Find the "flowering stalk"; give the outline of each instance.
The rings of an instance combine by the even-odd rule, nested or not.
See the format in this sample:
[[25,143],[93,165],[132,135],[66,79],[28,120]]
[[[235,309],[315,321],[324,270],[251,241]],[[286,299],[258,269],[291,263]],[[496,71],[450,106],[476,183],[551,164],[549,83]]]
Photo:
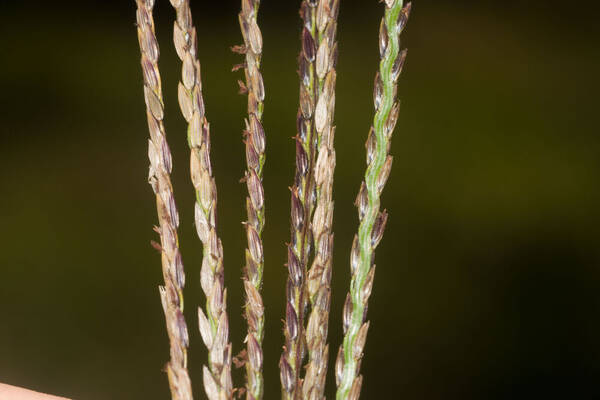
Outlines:
[[264,336],[264,308],[261,294],[264,264],[262,237],[265,222],[264,191],[262,183],[265,158],[265,135],[262,123],[265,93],[260,67],[262,52],[262,37],[257,21],[257,14],[261,0],[242,0],[239,22],[244,41],[244,46],[234,47],[234,51],[245,54],[244,70],[246,83],[239,81],[241,92],[248,94],[248,117],[245,122],[246,126],[244,133],[245,138],[247,169],[245,177],[249,195],[246,200],[247,216],[248,220],[245,224],[248,246],[245,252],[246,261],[243,278],[246,295],[245,316],[248,326],[248,332],[246,338],[246,395],[249,400],[262,400],[264,390],[262,341]]
[[166,366],[172,400],[192,400],[191,384],[187,369],[188,332],[183,313],[183,291],[185,280],[177,233],[179,218],[174,199],[170,176],[172,165],[170,152],[163,123],[164,111],[161,82],[158,66],[159,49],[156,39],[152,14],[154,0],[137,0],[137,31],[141,53],[141,62],[144,79],[144,91],[150,136],[148,152],[150,162],[149,181],[155,194],[159,224],[155,229],[160,234],[160,244],[152,243],[161,253],[164,286],[159,286],[162,305],[166,319],[166,323],[170,344],[170,360]]
[[344,338],[338,354],[336,364],[337,400],[358,399],[363,377],[358,375],[369,324],[366,320],[367,303],[371,293],[375,271],[374,252],[383,235],[387,218],[387,211],[380,212],[380,196],[391,170],[392,158],[389,154],[392,134],[398,117],[399,105],[396,101],[397,83],[406,55],[406,51],[399,52],[400,36],[410,13],[410,3],[403,8],[403,0],[385,0],[385,14],[381,24],[379,39],[381,60],[379,70],[375,78],[374,99],[376,114],[366,143],[367,155],[367,167],[364,180],[356,200],[360,222],[357,234],[354,239],[351,254],[351,277],[350,291],[346,299],[343,312],[343,322]]
[[226,309],[226,292],[224,284],[223,249],[216,232],[217,193],[210,160],[210,137],[209,124],[206,118],[202,90],[200,66],[196,51],[197,39],[188,0],[170,0],[176,12],[176,20],[174,24],[174,42],[176,51],[183,64],[181,81],[178,87],[179,104],[183,115],[188,123],[187,137],[191,152],[190,166],[192,182],[196,192],[195,215],[195,223],[198,235],[203,245],[203,257],[201,271],[201,287],[206,296],[206,313],[200,308],[198,309],[200,334],[208,350],[208,368],[204,365],[203,374],[204,387],[209,400],[222,400],[232,398],[233,389],[231,375],[231,345],[228,341],[229,327]]
[[297,116],[296,155],[296,170],[294,183],[291,189],[291,241],[288,245],[288,280],[286,288],[286,314],[284,330],[285,342],[284,348],[280,361],[280,377],[282,385],[282,399],[295,400],[300,398],[302,392],[300,374],[305,353],[305,336],[304,319],[307,300],[306,275],[312,240],[310,228],[310,222],[316,197],[313,170],[317,142],[314,120],[317,87],[315,34],[317,34],[316,21],[316,0],[302,0],[300,12],[303,22],[303,28],[301,36],[302,48],[299,58],[300,92],[300,105]]
[[335,167],[334,132],[335,128],[332,126],[335,104],[335,92],[337,52],[336,33],[339,8],[339,0],[319,0],[316,12],[317,43],[316,64],[317,86],[317,100],[314,115],[314,124],[317,135],[318,151],[314,171],[317,199],[311,226],[314,240],[315,256],[308,274],[307,281],[308,295],[311,307],[306,333],[309,360],[303,385],[303,399],[322,399],[324,394],[328,357],[327,335],[330,304],[330,290],[333,244],[332,223],[334,206],[332,198],[333,188],[333,175]]

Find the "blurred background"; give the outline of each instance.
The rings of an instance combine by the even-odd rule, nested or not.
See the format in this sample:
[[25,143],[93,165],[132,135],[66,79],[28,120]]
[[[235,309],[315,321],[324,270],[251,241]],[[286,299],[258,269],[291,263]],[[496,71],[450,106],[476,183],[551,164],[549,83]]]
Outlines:
[[[377,275],[368,313],[371,324],[362,371],[364,375],[363,398],[431,399],[600,398],[600,139],[597,120],[600,64],[598,10],[591,2],[527,1],[416,1],[403,41],[410,54],[398,89],[403,104],[393,143],[394,167],[381,204],[391,212],[387,232],[377,252]],[[150,247],[156,216],[152,191],[147,182],[147,134],[133,1],[11,1],[0,4],[0,136],[0,381],[82,400],[169,398],[167,379],[161,369],[168,358],[167,339],[157,286],[162,282],[159,255]],[[289,187],[293,178],[295,119],[298,100],[296,57],[299,47],[298,1],[265,0],[259,15],[264,38],[265,122],[268,143],[265,176],[267,203],[265,298],[267,317],[265,349],[266,399],[279,397],[278,359],[281,352],[285,278],[285,243],[289,238]],[[212,156],[219,193],[219,229],[224,245],[232,340],[237,354],[243,337],[241,268],[243,264],[245,185],[239,183],[246,162],[241,139],[246,98],[237,94],[236,80],[243,76],[229,70],[242,59],[228,48],[242,42],[237,23],[238,1],[192,1],[203,72],[205,101],[212,128]],[[353,203],[364,169],[364,143],[373,114],[372,83],[378,60],[377,38],[382,6],[376,1],[342,1],[339,25],[335,194],[335,257],[330,342],[333,355],[341,342],[341,311],[349,281],[349,249],[358,221]],[[166,106],[166,127],[174,158],[173,180],[181,219],[180,239],[187,274],[186,315],[191,334],[190,365],[196,399],[204,398],[200,371],[207,356],[197,330],[196,305],[203,303],[199,282],[201,250],[193,224],[193,192],[189,179],[185,126],[177,106],[176,89],[181,67],[171,44],[173,13],[167,0],[157,0],[156,14]],[[327,393],[334,393],[333,372],[329,371]],[[242,371],[235,372],[236,385],[242,385]]]

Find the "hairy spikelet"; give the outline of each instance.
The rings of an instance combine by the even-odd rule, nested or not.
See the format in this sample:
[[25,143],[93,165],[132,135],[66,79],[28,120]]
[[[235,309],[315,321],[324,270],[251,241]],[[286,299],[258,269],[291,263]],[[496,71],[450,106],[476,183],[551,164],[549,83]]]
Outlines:
[[327,339],[330,302],[333,242],[332,225],[334,204],[332,198],[335,163],[334,134],[333,119],[335,104],[335,92],[337,52],[336,33],[339,8],[339,0],[319,0],[316,11],[317,49],[315,60],[317,80],[317,98],[313,121],[317,135],[318,149],[314,172],[317,195],[316,206],[311,226],[313,235],[315,256],[307,277],[307,286],[311,310],[306,331],[306,336],[309,359],[303,384],[303,398],[309,400],[323,399],[327,372],[328,352]]
[[301,4],[300,14],[303,22],[301,37],[302,47],[299,58],[300,93],[299,100],[300,104],[297,116],[296,155],[296,169],[294,183],[291,189],[291,241],[288,245],[288,279],[286,289],[286,314],[284,330],[285,343],[280,362],[280,376],[282,387],[282,398],[290,400],[299,399],[302,392],[300,375],[303,359],[306,351],[304,319],[307,300],[306,275],[312,240],[310,225],[316,194],[313,171],[317,142],[314,120],[317,87],[316,60],[316,37],[317,31],[316,16],[317,0],[304,0]]
[[387,212],[380,212],[380,196],[391,170],[392,158],[389,154],[392,134],[398,117],[399,105],[396,101],[397,83],[406,55],[405,51],[400,51],[399,39],[410,12],[410,4],[403,8],[402,0],[385,0],[385,14],[381,24],[379,42],[381,60],[379,70],[375,78],[374,101],[376,111],[373,124],[366,143],[367,157],[367,167],[364,180],[356,200],[360,222],[357,235],[355,236],[351,252],[351,283],[349,292],[344,305],[343,318],[344,339],[338,354],[336,364],[337,400],[358,399],[363,379],[359,374],[360,366],[369,325],[366,321],[367,304],[372,288],[375,270],[374,259],[374,251],[382,237],[387,219]]
[[246,399],[251,400],[262,399],[264,390],[262,341],[264,336],[264,307],[261,294],[264,264],[262,236],[265,220],[264,190],[262,183],[265,158],[265,135],[262,122],[265,92],[260,68],[262,53],[262,37],[257,21],[257,15],[261,0],[242,0],[239,21],[244,44],[233,48],[234,51],[245,54],[244,72],[245,82],[240,81],[240,92],[248,94],[248,116],[245,122],[246,128],[244,132],[247,168],[244,179],[248,189],[248,196],[246,200],[247,216],[248,220],[245,224],[248,246],[245,252],[244,283],[246,302],[244,312],[248,327],[246,339]]
[[148,151],[150,162],[149,181],[155,194],[159,224],[155,229],[160,234],[160,244],[152,243],[161,253],[164,286],[159,287],[170,344],[170,361],[165,365],[173,400],[192,400],[191,384],[187,369],[188,332],[183,313],[183,290],[185,279],[182,260],[179,248],[177,232],[179,218],[174,199],[170,176],[172,164],[170,152],[163,123],[164,111],[161,82],[158,66],[159,48],[156,40],[152,13],[154,0],[137,0],[137,31],[141,53],[141,62],[144,79],[144,90],[150,136]]
[[208,349],[208,368],[204,367],[204,387],[209,400],[220,400],[232,398],[233,389],[231,375],[231,345],[228,340],[229,326],[226,308],[226,293],[224,282],[223,249],[216,230],[217,196],[215,180],[212,175],[210,156],[210,137],[209,124],[205,116],[199,61],[196,52],[197,39],[188,0],[170,0],[176,11],[176,20],[174,24],[174,42],[176,51],[182,62],[182,75],[178,90],[179,103],[182,113],[188,124],[187,136],[191,152],[190,165],[192,182],[196,192],[195,215],[195,223],[198,235],[203,245],[203,257],[201,271],[201,286],[206,296],[206,313],[200,307],[198,311],[200,332],[203,340]]

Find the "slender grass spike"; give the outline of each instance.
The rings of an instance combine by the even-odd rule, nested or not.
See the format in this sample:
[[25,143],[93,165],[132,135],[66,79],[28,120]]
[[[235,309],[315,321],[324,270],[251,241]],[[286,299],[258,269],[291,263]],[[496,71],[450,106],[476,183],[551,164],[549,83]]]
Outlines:
[[355,203],[358,209],[359,223],[358,233],[354,238],[350,257],[351,271],[350,289],[345,302],[343,312],[343,323],[344,339],[337,356],[336,367],[337,400],[354,400],[359,398],[362,384],[362,377],[359,372],[369,324],[366,320],[367,303],[372,290],[375,270],[374,259],[374,252],[383,235],[387,219],[387,211],[380,212],[380,196],[391,170],[392,158],[389,154],[392,134],[398,118],[399,104],[396,100],[398,78],[401,72],[406,56],[406,51],[400,51],[400,37],[409,16],[411,7],[410,2],[403,8],[403,0],[385,0],[385,13],[380,27],[379,38],[379,46],[381,61],[375,80],[374,96],[375,112],[374,122],[369,133],[366,145],[367,155],[367,167],[364,180]]

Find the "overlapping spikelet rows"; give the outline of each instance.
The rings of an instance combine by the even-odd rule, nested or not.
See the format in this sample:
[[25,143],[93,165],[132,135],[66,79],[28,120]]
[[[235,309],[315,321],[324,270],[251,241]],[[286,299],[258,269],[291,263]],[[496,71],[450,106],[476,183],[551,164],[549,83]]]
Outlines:
[[[284,347],[279,361],[282,400],[323,400],[329,352],[327,337],[330,306],[333,244],[333,176],[336,163],[334,144],[334,121],[337,50],[336,34],[340,0],[302,0],[300,10],[302,29],[298,71],[300,79],[299,105],[295,138],[296,166],[291,195],[291,240],[288,246]],[[241,92],[248,95],[248,115],[245,121],[244,138],[247,166],[244,178],[248,189],[246,230],[247,242],[243,280],[246,297],[244,312],[248,327],[245,350],[235,359],[246,366],[246,387],[234,390],[231,375],[232,349],[229,338],[222,246],[216,231],[217,194],[210,161],[210,134],[203,101],[200,65],[196,52],[197,40],[188,0],[170,0],[176,12],[173,35],[176,51],[182,62],[182,72],[178,90],[179,106],[188,126],[187,136],[190,149],[191,180],[196,192],[195,223],[203,249],[201,287],[206,296],[206,309],[198,308],[200,334],[208,350],[208,364],[203,371],[204,388],[209,400],[228,400],[245,391],[247,400],[261,400],[264,393],[263,363],[264,307],[261,293],[264,270],[262,234],[265,226],[265,202],[262,180],[265,161],[265,132],[262,124],[265,92],[261,71],[262,38],[257,19],[260,0],[242,0],[239,21],[244,43],[232,49],[245,56],[244,63],[233,69],[244,68],[245,81],[239,81]],[[380,64],[375,80],[374,96],[375,116],[366,144],[367,168],[356,201],[360,224],[350,253],[351,285],[343,309],[343,339],[335,364],[336,400],[355,400],[359,398],[362,384],[360,369],[369,323],[366,319],[367,304],[372,290],[375,270],[374,253],[383,235],[387,219],[386,211],[380,211],[380,197],[391,170],[392,158],[389,154],[391,138],[398,116],[397,83],[407,53],[400,50],[399,38],[410,14],[410,4],[403,6],[403,0],[383,0],[385,11],[379,31]],[[161,83],[157,62],[159,53],[152,15],[154,0],[135,0],[146,106],[150,136],[148,153],[150,161],[149,181],[156,195],[160,242],[153,245],[161,252],[164,283],[160,291],[170,343],[170,360],[166,367],[173,400],[192,400],[191,384],[187,369],[188,332],[183,313],[184,272],[177,236],[179,221],[170,180],[171,158],[163,124],[164,112]]]
[[304,318],[307,301],[306,275],[312,241],[310,226],[316,195],[313,170],[316,153],[317,139],[314,121],[314,115],[317,95],[316,54],[316,0],[304,0],[301,4],[300,14],[303,22],[303,27],[301,35],[302,46],[298,61],[300,82],[299,107],[297,116],[296,153],[296,169],[294,183],[291,189],[291,240],[288,246],[288,279],[286,289],[286,315],[284,329],[285,344],[280,361],[280,378],[282,386],[282,398],[290,400],[298,399],[301,393],[301,369],[306,350]]
[[334,131],[333,120],[335,105],[335,94],[337,51],[336,33],[339,8],[339,0],[319,0],[316,11],[317,49],[315,61],[317,81],[317,100],[314,115],[314,124],[317,135],[318,149],[314,170],[317,199],[311,226],[314,242],[314,258],[307,277],[308,294],[311,310],[307,325],[306,336],[309,358],[303,385],[303,398],[313,400],[322,399],[324,394],[329,348],[327,344],[328,323],[330,306],[333,242],[332,226],[333,216],[333,176],[336,159],[334,145]]
[[148,145],[148,154],[150,162],[149,181],[156,196],[156,202],[159,224],[155,229],[160,236],[160,244],[154,244],[161,253],[164,286],[160,286],[160,295],[165,316],[170,345],[170,360],[166,366],[172,396],[174,400],[192,400],[191,384],[187,369],[188,332],[183,313],[183,291],[185,280],[183,265],[178,242],[177,230],[179,223],[178,212],[175,203],[170,177],[172,165],[170,152],[163,123],[164,111],[161,82],[158,66],[159,50],[155,35],[153,13],[154,0],[137,0],[137,31],[141,53],[141,62],[144,80],[144,91],[150,137]]
[[262,53],[262,36],[257,21],[260,0],[243,0],[239,17],[240,28],[244,39],[244,45],[233,49],[245,55],[244,71],[245,75],[245,83],[240,81],[241,92],[248,95],[248,116],[245,122],[246,128],[244,132],[247,168],[244,179],[248,189],[248,196],[246,200],[247,220],[245,225],[248,245],[245,254],[245,264],[243,277],[246,299],[244,310],[248,331],[246,338],[246,397],[250,400],[261,399],[263,395],[263,358],[262,343],[264,335],[264,307],[261,294],[264,264],[262,237],[265,221],[264,191],[262,183],[265,158],[265,133],[262,125],[265,91],[260,68]]
[[217,194],[215,181],[213,177],[210,158],[210,135],[209,124],[205,116],[199,60],[196,53],[196,31],[192,23],[192,17],[188,0],[170,0],[176,12],[176,20],[174,24],[174,42],[177,53],[182,62],[182,74],[178,89],[178,95],[181,111],[188,124],[188,142],[191,152],[190,162],[191,180],[196,192],[195,215],[195,223],[198,235],[203,245],[203,257],[201,271],[201,286],[206,296],[206,313],[199,307],[198,312],[200,333],[208,351],[208,367],[204,367],[203,377],[206,394],[210,400],[228,399],[232,397],[233,389],[231,370],[232,348],[228,341],[229,327],[226,305],[226,291],[224,283],[223,248],[216,231]]
[[359,398],[362,381],[359,371],[369,324],[366,320],[367,303],[371,293],[375,271],[374,252],[383,235],[387,219],[387,211],[380,212],[380,196],[391,171],[392,158],[389,154],[392,134],[398,118],[399,104],[396,100],[397,90],[397,81],[402,69],[407,51],[400,51],[399,39],[410,12],[410,4],[403,8],[403,0],[385,0],[385,14],[381,24],[379,38],[381,62],[375,80],[374,95],[375,115],[373,125],[369,133],[366,145],[367,155],[367,166],[365,177],[356,200],[360,222],[358,232],[354,239],[351,252],[351,286],[343,308],[343,323],[344,339],[339,351],[336,363],[337,400]]

